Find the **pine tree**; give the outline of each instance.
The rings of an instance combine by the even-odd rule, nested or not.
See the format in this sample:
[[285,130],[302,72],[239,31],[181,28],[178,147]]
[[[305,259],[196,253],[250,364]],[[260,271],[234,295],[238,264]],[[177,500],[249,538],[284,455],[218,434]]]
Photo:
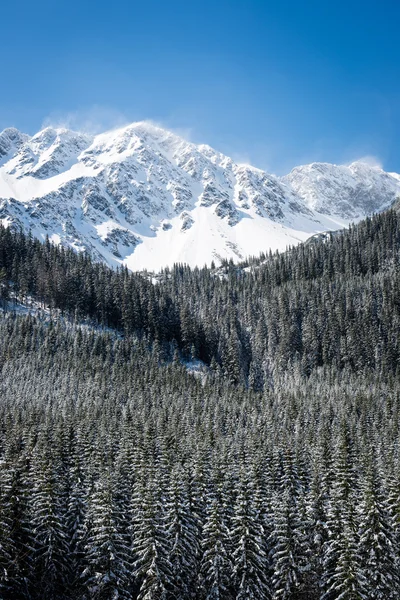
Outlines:
[[89,498],[86,522],[85,563],[86,567],[82,573],[82,579],[90,597],[108,600],[127,599],[131,598],[130,589],[130,577],[131,569],[129,547],[127,541],[127,535],[123,521],[123,515],[117,512],[113,495],[113,477],[108,472],[105,477],[97,482]]
[[272,583],[272,598],[278,600],[285,600],[300,597],[303,590],[304,576],[307,566],[308,553],[307,542],[304,533],[304,525],[301,521],[293,492],[289,487],[275,496],[273,503],[274,519],[272,532],[270,538],[271,549],[270,558],[273,570]]
[[35,592],[42,600],[51,599],[56,595],[60,595],[67,586],[69,574],[68,547],[66,538],[65,507],[65,500],[59,475],[59,467],[49,454],[50,444],[45,440],[41,440],[36,448],[32,465],[33,487],[31,494],[31,513],[33,536],[33,546],[34,550],[33,559],[34,571],[36,576],[33,580]]
[[[173,580],[173,567],[170,560],[171,546],[169,542],[165,513],[161,498],[161,490],[157,489],[157,485],[153,474],[150,469],[143,469],[142,476],[142,481],[137,483],[132,500],[132,550],[134,559],[133,566],[133,574],[136,580],[135,584],[138,589],[138,600],[167,600],[175,591],[176,586]],[[143,479],[147,476],[148,480],[144,483]]]
[[190,501],[185,483],[185,472],[181,469],[177,469],[173,472],[167,492],[165,505],[167,534],[170,546],[169,560],[172,566],[172,576],[176,589],[174,593],[177,600],[189,600],[195,593],[198,571],[199,551],[198,526],[196,518],[190,509]]
[[270,592],[266,576],[268,569],[268,563],[263,540],[260,535],[263,529],[263,524],[256,512],[253,495],[254,491],[248,478],[243,476],[232,519],[231,543],[233,550],[232,556],[233,564],[233,569],[236,585],[236,600],[248,600],[262,598],[270,598]]
[[13,484],[12,480],[14,475],[9,466],[3,460],[0,464],[0,595],[3,597],[9,597],[13,589],[16,590],[18,586],[18,566],[15,562],[16,554],[16,550],[13,535],[13,523],[12,492]]
[[388,507],[378,481],[378,477],[375,466],[371,465],[363,483],[362,498],[359,508],[358,554],[360,565],[360,584],[365,597],[375,600],[398,598],[400,593],[400,580],[397,568],[396,542]]
[[360,567],[358,548],[358,540],[355,504],[353,450],[347,429],[342,427],[341,434],[336,450],[334,464],[334,479],[327,511],[327,521],[328,539],[323,546],[323,557],[324,569],[321,583],[323,591],[322,600],[335,600],[339,598],[345,600],[359,600],[363,598],[363,586],[364,582]]
[[214,497],[210,502],[208,506],[207,516],[203,527],[202,540],[202,553],[201,574],[199,587],[202,592],[202,600],[228,600],[232,597],[230,575],[232,572],[232,566],[228,551],[229,537],[229,531],[226,525],[225,520],[223,506],[218,498]]

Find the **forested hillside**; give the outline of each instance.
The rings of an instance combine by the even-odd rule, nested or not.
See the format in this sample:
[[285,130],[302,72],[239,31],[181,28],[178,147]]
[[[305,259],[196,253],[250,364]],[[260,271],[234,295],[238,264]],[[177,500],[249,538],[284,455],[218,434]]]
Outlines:
[[[2,310],[0,322],[0,599],[13,600],[165,599],[222,600],[247,599],[324,600],[399,599],[400,593],[400,462],[398,441],[400,424],[399,339],[400,295],[400,217],[392,210],[337,235],[238,266],[226,263],[221,268],[192,270],[180,265],[153,280],[150,275],[111,270],[84,257],[0,227],[0,278]],[[53,317],[42,322],[38,316],[17,316],[12,307],[30,297],[55,309]],[[199,358],[209,366],[203,380],[188,373],[184,360]]]
[[129,273],[125,268],[114,271],[99,263],[94,263],[87,257],[0,227],[0,261],[2,298],[11,296],[23,302],[29,294],[47,306],[56,307],[76,320],[89,317],[95,322],[158,344],[163,358],[171,358],[178,347],[183,356],[198,358],[223,373],[234,384],[240,383],[259,390],[272,383],[276,374],[295,369],[302,375],[309,375],[315,368],[330,365],[336,370],[396,372],[400,356],[399,330],[400,322],[400,215],[393,210],[367,220],[343,233],[299,246],[285,253],[237,267],[230,263],[219,269],[190,269],[182,265],[163,272],[155,286],[150,276]]

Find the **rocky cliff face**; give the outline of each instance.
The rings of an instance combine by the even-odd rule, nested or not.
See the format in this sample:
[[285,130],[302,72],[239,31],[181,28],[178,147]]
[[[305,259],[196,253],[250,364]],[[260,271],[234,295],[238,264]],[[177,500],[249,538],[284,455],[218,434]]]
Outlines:
[[157,269],[175,262],[199,265],[223,258],[239,259],[270,249],[284,249],[317,233],[340,228],[367,215],[388,208],[400,194],[400,177],[362,163],[343,166],[316,163],[296,168],[287,176],[279,178],[247,165],[241,165],[205,145],[195,145],[170,132],[145,122],[141,122],[96,136],[60,129],[47,128],[31,137],[7,128],[0,136],[0,219],[7,224],[22,227],[42,239],[47,235],[54,242],[89,252],[96,260],[104,260],[111,265],[125,264],[132,269]]

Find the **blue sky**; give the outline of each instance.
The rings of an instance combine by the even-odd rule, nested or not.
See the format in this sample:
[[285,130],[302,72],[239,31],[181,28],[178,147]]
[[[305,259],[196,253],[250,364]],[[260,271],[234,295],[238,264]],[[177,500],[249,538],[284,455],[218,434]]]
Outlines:
[[299,164],[316,160],[340,163],[372,155],[388,170],[400,171],[400,4],[397,0],[332,2],[319,0],[287,1],[164,0],[91,2],[72,0],[14,2],[2,0],[1,22],[0,129],[11,125],[29,133],[39,130],[43,124],[67,124],[72,127],[99,130],[136,120],[149,119],[182,132],[193,141],[206,143],[236,158],[280,174]]

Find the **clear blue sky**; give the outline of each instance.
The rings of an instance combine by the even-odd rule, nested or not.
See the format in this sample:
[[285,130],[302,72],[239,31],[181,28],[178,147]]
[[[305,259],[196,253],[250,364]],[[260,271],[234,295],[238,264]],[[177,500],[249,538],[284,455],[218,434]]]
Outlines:
[[397,0],[365,1],[321,0],[285,1],[165,0],[89,2],[84,0],[18,1],[2,0],[1,16],[0,129],[11,125],[32,134],[45,123],[65,123],[77,127],[107,128],[128,121],[151,119],[169,127],[185,131],[193,141],[207,143],[235,157],[278,173],[284,173],[297,164],[316,160],[344,162],[367,155],[376,156],[388,170],[400,171],[400,4]]

